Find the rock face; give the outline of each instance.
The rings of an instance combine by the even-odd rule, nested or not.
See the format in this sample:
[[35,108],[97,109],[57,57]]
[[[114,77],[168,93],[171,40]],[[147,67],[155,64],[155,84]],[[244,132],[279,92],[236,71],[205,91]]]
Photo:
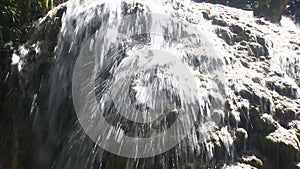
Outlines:
[[[272,154],[273,156],[274,157],[270,156],[274,161],[278,161],[276,165],[280,168],[285,168],[283,167],[292,168],[299,168],[295,166],[295,161],[299,161],[300,159],[300,144],[299,140],[296,135],[296,132],[293,130],[287,130],[281,127],[282,128],[275,129],[277,130],[273,132],[266,136],[264,140],[265,143],[261,143],[266,146],[261,146],[263,152],[267,154]],[[273,148],[276,147],[276,149]]]
[[283,14],[289,1],[289,0],[260,0],[254,4],[254,16],[263,17],[272,22],[278,22],[280,21]]
[[[99,15],[105,15],[105,5],[99,2],[96,6],[89,6],[87,1],[69,2],[58,7],[44,18],[33,25],[27,37],[28,41],[20,46],[12,53],[10,58],[1,63],[1,91],[0,118],[1,124],[0,149],[0,168],[79,168],[123,169],[136,168],[146,169],[151,168],[260,168],[274,169],[289,168],[298,168],[300,161],[299,148],[300,128],[299,70],[296,66],[300,64],[300,49],[299,28],[286,18],[282,18],[283,27],[262,19],[253,17],[251,11],[232,8],[220,5],[179,0],[160,4],[165,11],[175,11],[176,16],[184,19],[198,27],[207,31],[207,36],[213,43],[226,63],[224,70],[226,77],[226,85],[223,90],[226,95],[225,109],[212,114],[219,123],[213,125],[214,129],[210,137],[204,142],[197,142],[195,138],[188,139],[168,152],[158,156],[146,159],[130,159],[113,155],[96,146],[85,134],[80,127],[73,107],[71,87],[72,72],[75,61],[80,49],[81,38],[98,29],[102,25],[98,21]],[[147,2],[143,1],[137,4],[130,1],[123,2],[122,10],[124,15],[136,11],[143,11],[147,9]],[[76,5],[82,5],[86,10],[75,16],[67,18],[65,12],[72,9]],[[274,8],[282,10],[282,5],[276,5],[274,0],[272,4],[272,10],[266,8],[266,12],[272,13]],[[63,32],[66,24],[71,25],[73,30]],[[79,35],[75,32],[78,28],[86,30]],[[88,20],[87,25],[80,25],[82,20]],[[274,16],[270,20],[278,21],[278,16]],[[198,64],[200,64],[201,58],[195,58]],[[70,39],[76,39],[72,44]],[[199,71],[199,77],[203,75]]]

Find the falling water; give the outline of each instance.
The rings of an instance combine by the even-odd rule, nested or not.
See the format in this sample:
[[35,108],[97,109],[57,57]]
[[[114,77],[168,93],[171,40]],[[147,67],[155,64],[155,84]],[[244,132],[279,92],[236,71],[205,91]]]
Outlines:
[[[52,69],[51,84],[51,95],[49,101],[49,112],[56,112],[63,100],[60,96],[68,91],[68,83],[73,76],[73,101],[81,129],[75,134],[61,154],[56,160],[54,168],[116,168],[184,168],[197,165],[204,159],[202,165],[209,165],[204,161],[214,156],[207,157],[210,150],[205,143],[217,122],[211,119],[210,114],[215,111],[222,110],[224,97],[222,73],[223,62],[199,28],[187,19],[186,13],[177,10],[174,6],[181,2],[165,1],[150,2],[100,1],[79,0],[68,2],[66,14],[62,17],[62,26],[56,51],[56,58],[57,62]],[[232,142],[224,140],[229,154]],[[141,142],[131,142],[131,138],[143,138]],[[169,133],[168,137],[161,137],[162,140],[153,138],[159,137],[163,133]],[[79,155],[81,160],[77,160],[76,155]]]

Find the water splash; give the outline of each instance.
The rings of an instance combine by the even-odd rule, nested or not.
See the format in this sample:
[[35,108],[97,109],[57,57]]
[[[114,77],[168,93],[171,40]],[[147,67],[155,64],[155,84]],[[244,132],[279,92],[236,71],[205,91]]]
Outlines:
[[[62,102],[60,96],[68,91],[68,82],[73,75],[73,99],[78,118],[83,130],[75,134],[64,151],[64,155],[59,156],[54,167],[72,168],[76,165],[84,168],[95,165],[99,168],[118,165],[107,162],[114,161],[127,168],[146,168],[147,164],[154,165],[160,165],[164,168],[174,165],[174,168],[181,168],[188,165],[191,156],[199,156],[203,150],[201,145],[207,139],[218,122],[211,119],[210,114],[216,110],[222,110],[224,93],[222,69],[224,64],[222,59],[214,51],[211,44],[199,28],[189,21],[187,16],[173,8],[179,2],[167,1],[162,2],[106,1],[76,1],[68,1],[66,14],[62,17],[62,25],[56,52],[56,65],[52,68],[51,85],[51,93],[49,101],[49,112],[56,112]],[[115,156],[105,151],[101,147],[113,153],[128,157],[151,157],[150,159],[132,160]],[[154,156],[162,153],[159,157],[171,158],[171,162],[158,161]],[[156,140],[162,134],[168,133],[169,129],[173,129],[167,136]],[[74,161],[77,154],[83,157],[81,161]],[[75,64],[75,73],[70,72]],[[128,141],[128,138],[135,138],[134,141]],[[96,144],[90,142],[89,137],[93,140]],[[193,164],[198,160],[194,158]],[[140,138],[141,142],[136,141]]]

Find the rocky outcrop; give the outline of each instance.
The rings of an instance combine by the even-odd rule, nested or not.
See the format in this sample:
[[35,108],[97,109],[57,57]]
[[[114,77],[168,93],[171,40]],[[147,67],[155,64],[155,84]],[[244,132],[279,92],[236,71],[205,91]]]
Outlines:
[[261,150],[263,154],[276,162],[275,165],[279,168],[298,168],[297,163],[300,159],[300,144],[299,140],[296,135],[296,132],[293,130],[289,130],[282,128],[278,128],[277,130],[271,133],[267,136],[265,138],[262,143]]
[[[40,21],[36,21],[29,30],[28,34],[22,37],[28,41],[21,45],[11,53],[8,61],[1,63],[6,64],[1,71],[0,85],[1,87],[0,120],[1,125],[0,129],[1,135],[1,142],[0,155],[0,168],[22,168],[26,167],[31,168],[48,167],[53,159],[55,151],[51,148],[61,146],[63,136],[58,137],[53,135],[49,135],[47,128],[49,128],[49,122],[51,114],[46,114],[45,111],[48,107],[47,99],[50,95],[49,86],[49,74],[53,64],[54,50],[58,40],[57,39],[61,25],[61,19],[66,9],[66,6],[59,6]],[[34,111],[41,112],[33,116],[30,112]],[[34,106],[38,104],[39,108]],[[47,142],[43,141],[48,138]],[[43,146],[46,144],[50,146]]]
[[[298,147],[297,148],[299,134],[297,128],[297,120],[299,117],[299,86],[297,82],[297,71],[296,66],[298,61],[295,57],[299,57],[299,50],[294,48],[292,51],[282,46],[284,44],[293,46],[289,39],[283,40],[283,36],[294,39],[298,28],[291,30],[290,33],[284,33],[282,29],[263,19],[248,19],[240,13],[231,11],[230,13],[224,12],[222,17],[212,12],[203,18],[215,25],[215,29],[218,36],[223,42],[226,49],[234,55],[230,61],[233,70],[237,70],[235,75],[231,74],[236,71],[229,71],[229,76],[233,77],[228,83],[233,92],[230,100],[225,105],[229,117],[224,119],[236,130],[232,134],[235,138],[233,142],[237,158],[240,163],[250,165],[257,168],[283,168],[288,165],[291,168],[296,168],[299,162]],[[277,134],[281,134],[286,133],[286,139]],[[272,31],[269,31],[264,28],[274,27]],[[207,8],[211,11],[217,10],[214,8]],[[281,65],[275,67],[274,63]],[[252,18],[250,13],[247,17]],[[220,5],[218,9],[223,9]],[[277,161],[286,161],[281,163]],[[291,51],[288,55],[287,51]],[[276,138],[274,142],[273,136]],[[289,151],[289,155],[285,154]],[[222,19],[222,22],[217,21]],[[290,131],[291,127],[293,131]],[[270,154],[276,154],[276,156]]]

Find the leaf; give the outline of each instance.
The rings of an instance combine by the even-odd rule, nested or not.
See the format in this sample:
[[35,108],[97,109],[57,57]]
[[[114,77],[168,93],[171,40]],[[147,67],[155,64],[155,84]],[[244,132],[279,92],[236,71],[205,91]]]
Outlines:
[[53,0],[51,0],[51,10],[54,9],[54,4]]
[[45,6],[47,10],[48,8],[48,6],[49,0],[45,0]]

